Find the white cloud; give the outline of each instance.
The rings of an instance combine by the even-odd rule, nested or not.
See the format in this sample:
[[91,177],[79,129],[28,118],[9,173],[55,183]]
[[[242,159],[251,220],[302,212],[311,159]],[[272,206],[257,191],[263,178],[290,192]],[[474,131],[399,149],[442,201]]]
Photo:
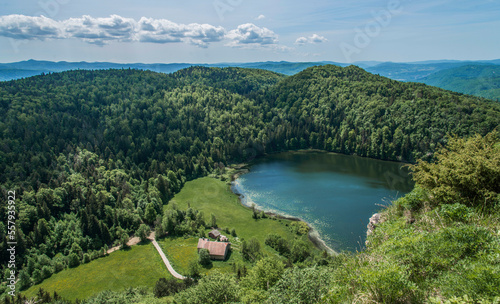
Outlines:
[[306,42],[307,44],[309,40],[305,37],[300,37],[296,40],[295,44],[302,45],[306,44]]
[[95,18],[86,15],[79,18],[72,18],[60,22],[60,29],[64,32],[64,36],[58,38],[78,38],[90,43],[101,45],[105,44],[109,41],[133,41],[135,33],[137,28],[137,24],[135,20],[130,18],[126,18],[116,15],[112,15],[107,18]]
[[36,39],[43,40],[53,38],[58,38],[62,35],[59,23],[49,18],[43,16],[39,17],[33,17],[21,15],[9,15],[7,16],[0,16],[0,35],[16,39],[25,39],[29,40]]
[[187,24],[178,24],[165,19],[142,18],[138,21],[131,18],[126,18],[116,15],[105,18],[94,18],[90,16],[86,16],[59,21],[44,17],[35,17],[20,15],[0,16],[0,36],[23,40],[40,39],[38,40],[76,38],[92,44],[103,45],[111,41],[129,42],[133,41],[159,43],[166,43],[187,42],[204,48],[211,42],[216,42],[224,39],[226,31],[223,27],[197,23]]
[[278,36],[272,31],[266,28],[265,27],[261,28],[251,23],[239,25],[236,29],[229,31],[226,35],[226,39],[232,40],[226,45],[233,47],[248,47],[265,46],[274,45],[278,43]]
[[[43,16],[35,17],[20,15],[0,16],[0,36],[22,40],[71,39],[78,39],[91,44],[104,45],[114,41],[121,42],[137,42],[162,44],[173,43],[187,43],[206,48],[211,43],[227,40],[226,46],[247,48],[264,47],[278,51],[285,51],[290,48],[278,44],[278,35],[270,29],[263,27],[259,27],[252,23],[241,24],[235,29],[228,31],[224,27],[207,24],[192,23],[188,24],[179,24],[166,19],[156,19],[143,17],[138,20],[115,15],[103,18],[96,18],[86,15],[79,17],[58,21]],[[324,38],[320,36],[314,35],[309,39],[313,42],[319,41]],[[266,18],[263,14],[258,19]]]
[[310,41],[314,43],[320,43],[325,42],[328,40],[325,37],[317,35],[318,34],[314,34],[310,37]]
[[307,37],[299,37],[295,42],[295,44],[300,45],[304,45],[309,43],[311,44],[320,43],[328,41],[325,37],[315,34],[311,35],[313,36]]
[[260,15],[255,19],[257,20],[261,20],[266,18],[266,16],[262,14]]
[[224,37],[226,32],[223,27],[218,27],[207,24],[200,24],[194,23],[187,25],[175,23],[165,19],[158,19],[146,18],[142,17],[139,22],[138,41],[145,42],[161,43],[180,42],[189,42],[199,46],[206,47],[211,42],[221,41]]

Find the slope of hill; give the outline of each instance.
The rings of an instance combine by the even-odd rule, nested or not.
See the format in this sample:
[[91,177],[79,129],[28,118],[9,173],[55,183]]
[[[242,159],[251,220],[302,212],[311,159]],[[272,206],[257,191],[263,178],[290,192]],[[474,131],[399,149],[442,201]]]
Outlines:
[[500,65],[467,65],[465,66],[443,70],[430,75],[419,80],[421,82],[449,90],[471,95],[479,96],[495,100],[500,100]]
[[374,75],[354,66],[343,68],[332,66],[322,66],[308,69],[279,83],[266,97],[277,109],[282,110],[285,116],[292,120],[297,120],[308,127],[300,141],[305,140],[306,144],[295,143],[295,147],[317,146],[321,148],[343,153],[354,153],[358,155],[384,159],[412,161],[425,156],[444,143],[444,138],[447,133],[466,136],[477,132],[483,134],[499,125],[499,118],[500,104],[466,96],[417,83],[405,83]]

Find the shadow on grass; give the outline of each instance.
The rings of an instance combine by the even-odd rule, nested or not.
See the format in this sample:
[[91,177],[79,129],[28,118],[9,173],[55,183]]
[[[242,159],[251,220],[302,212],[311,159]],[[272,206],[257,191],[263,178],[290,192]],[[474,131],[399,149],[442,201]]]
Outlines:
[[202,268],[208,270],[212,269],[214,266],[213,267],[213,262],[212,262],[208,265],[201,265]]
[[227,254],[225,259],[223,260],[224,262],[228,261],[231,257],[233,250],[233,249],[229,250],[228,249],[228,254]]
[[122,248],[120,248],[120,250],[125,251],[130,251],[132,248],[132,246],[131,246],[125,245],[127,246],[122,246]]

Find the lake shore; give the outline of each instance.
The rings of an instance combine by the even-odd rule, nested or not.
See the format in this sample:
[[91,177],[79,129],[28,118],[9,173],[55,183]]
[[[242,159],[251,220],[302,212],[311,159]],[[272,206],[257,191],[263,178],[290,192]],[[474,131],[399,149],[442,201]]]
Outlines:
[[[264,210],[255,209],[259,212],[265,211],[263,212],[269,217],[274,217],[278,219],[281,219],[293,221],[300,221],[306,223],[309,228],[308,236],[309,240],[313,243],[316,248],[322,251],[326,251],[329,255],[337,255],[339,254],[325,243],[325,242],[320,236],[317,230],[314,229],[310,224],[303,220],[297,217],[287,216],[277,213]],[[244,195],[234,190],[234,182],[241,176],[250,172],[250,169],[248,168],[248,164],[240,164],[236,166],[237,170],[230,175],[230,186],[231,190],[234,194],[238,196],[239,201],[241,205],[249,209],[253,209],[249,206],[243,202]]]

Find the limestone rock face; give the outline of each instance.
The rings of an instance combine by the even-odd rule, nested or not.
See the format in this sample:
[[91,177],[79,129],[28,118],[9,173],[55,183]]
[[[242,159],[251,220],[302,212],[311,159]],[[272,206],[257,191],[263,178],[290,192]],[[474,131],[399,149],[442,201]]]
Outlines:
[[367,236],[371,235],[375,229],[376,227],[379,223],[381,219],[381,217],[379,213],[375,213],[369,220],[369,222],[367,226],[368,230],[367,231]]

